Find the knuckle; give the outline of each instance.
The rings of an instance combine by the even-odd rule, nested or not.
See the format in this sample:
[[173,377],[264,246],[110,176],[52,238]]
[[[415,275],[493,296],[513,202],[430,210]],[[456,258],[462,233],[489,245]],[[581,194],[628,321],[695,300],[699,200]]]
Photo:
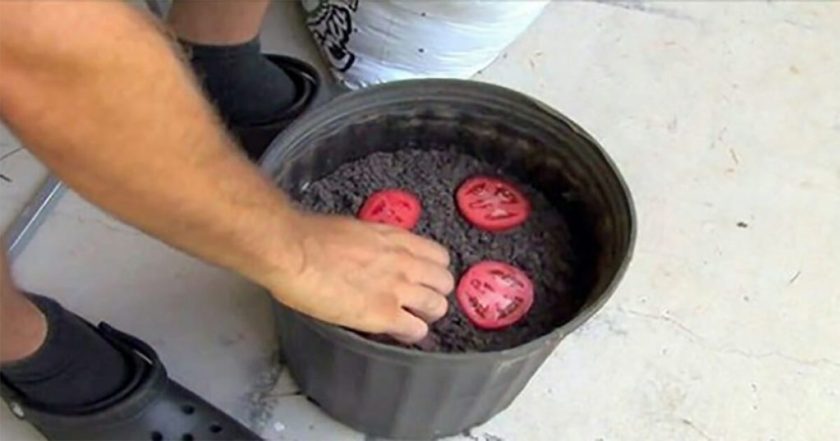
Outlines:
[[456,288],[456,284],[454,279],[450,279],[447,283],[443,291],[443,294],[447,295],[454,292]]
[[445,298],[437,296],[433,297],[437,297],[430,306],[430,309],[435,319],[441,318],[447,313],[448,309],[448,303]]
[[407,295],[407,292],[410,288],[413,282],[409,275],[411,273],[407,271],[397,271],[392,274],[390,278],[389,285],[393,294],[394,295],[401,298]]
[[421,320],[413,320],[405,323],[401,333],[405,336],[405,340],[412,342],[417,341],[421,339],[427,334],[429,329],[428,324]]
[[372,332],[387,332],[392,328],[401,310],[400,304],[397,298],[393,292],[383,291],[377,296],[377,301],[368,308],[366,308],[364,320],[368,325]]
[[396,252],[395,260],[397,264],[405,271],[410,271],[414,270],[415,266],[415,258],[408,252],[404,250],[400,250]]
[[452,273],[444,269],[441,279],[441,285],[446,291],[450,291],[454,289],[455,283],[455,279]]
[[429,286],[435,290],[439,294],[446,294],[452,291],[454,283],[454,279],[447,273],[443,271],[437,271],[434,275],[429,282]]
[[428,324],[422,321],[418,321],[417,331],[418,331],[417,335],[417,339],[421,339],[423,337],[428,333],[429,329],[429,328]]
[[442,245],[432,241],[430,249],[436,254],[437,254],[440,259],[448,261],[450,258],[449,250]]

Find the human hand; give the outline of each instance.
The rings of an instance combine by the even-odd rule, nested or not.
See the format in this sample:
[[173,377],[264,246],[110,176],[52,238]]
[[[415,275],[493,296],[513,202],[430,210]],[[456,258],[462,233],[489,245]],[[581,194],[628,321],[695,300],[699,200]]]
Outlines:
[[419,341],[428,333],[428,324],[442,317],[447,311],[446,295],[454,289],[454,278],[447,268],[450,262],[448,251],[437,243],[390,226],[363,222],[350,218],[336,216],[302,215],[290,238],[299,257],[293,270],[279,274],[268,286],[277,299],[290,307],[320,320],[371,333],[386,333],[401,341],[408,343]]

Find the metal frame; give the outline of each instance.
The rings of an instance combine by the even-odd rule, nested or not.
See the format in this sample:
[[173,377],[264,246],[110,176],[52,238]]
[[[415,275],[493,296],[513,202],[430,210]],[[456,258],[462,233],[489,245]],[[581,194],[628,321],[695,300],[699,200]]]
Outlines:
[[3,235],[3,242],[10,260],[14,260],[20,254],[64,192],[66,187],[51,173],[40,186],[33,197],[24,207]]
[[150,12],[151,12],[159,18],[163,18],[164,12],[167,8],[166,4],[161,0],[145,0],[145,3]]

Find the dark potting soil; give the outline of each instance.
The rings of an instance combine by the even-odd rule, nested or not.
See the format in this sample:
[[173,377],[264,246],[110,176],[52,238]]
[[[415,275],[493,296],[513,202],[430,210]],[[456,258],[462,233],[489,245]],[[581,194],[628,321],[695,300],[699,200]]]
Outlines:
[[[540,192],[491,165],[473,157],[449,151],[401,150],[394,153],[376,153],[354,162],[344,164],[331,174],[310,184],[300,195],[300,203],[314,212],[355,215],[368,195],[385,188],[403,188],[419,196],[423,209],[421,219],[414,232],[437,241],[449,248],[452,261],[451,269],[457,280],[472,264],[489,259],[507,262],[525,271],[535,286],[535,298],[533,306],[523,319],[506,329],[491,331],[481,330],[472,325],[461,311],[453,294],[449,295],[449,309],[445,317],[434,323],[427,338],[412,347],[422,350],[437,352],[467,352],[500,350],[517,346],[546,334],[571,319],[582,303],[581,295],[574,289],[578,279],[578,255],[573,246],[569,220],[561,207],[554,207]],[[489,233],[471,226],[458,211],[454,196],[458,185],[467,178],[479,174],[498,176],[515,183],[530,200],[533,212],[522,226],[505,233]],[[398,344],[388,337],[367,335],[378,341]]]

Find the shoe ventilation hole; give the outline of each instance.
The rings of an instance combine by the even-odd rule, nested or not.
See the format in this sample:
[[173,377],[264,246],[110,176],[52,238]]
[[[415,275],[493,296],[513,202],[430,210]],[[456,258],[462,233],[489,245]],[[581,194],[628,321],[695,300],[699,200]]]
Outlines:
[[186,433],[182,435],[181,440],[184,441],[194,441],[194,436],[190,433]]
[[156,431],[155,431],[151,433],[150,439],[153,441],[161,441],[163,440],[163,436],[160,432]]
[[191,405],[190,404],[186,404],[181,407],[181,408],[184,414],[191,415],[195,412],[195,408]]
[[211,433],[220,433],[222,430],[223,429],[221,425],[217,424],[214,423],[209,426],[209,429]]

